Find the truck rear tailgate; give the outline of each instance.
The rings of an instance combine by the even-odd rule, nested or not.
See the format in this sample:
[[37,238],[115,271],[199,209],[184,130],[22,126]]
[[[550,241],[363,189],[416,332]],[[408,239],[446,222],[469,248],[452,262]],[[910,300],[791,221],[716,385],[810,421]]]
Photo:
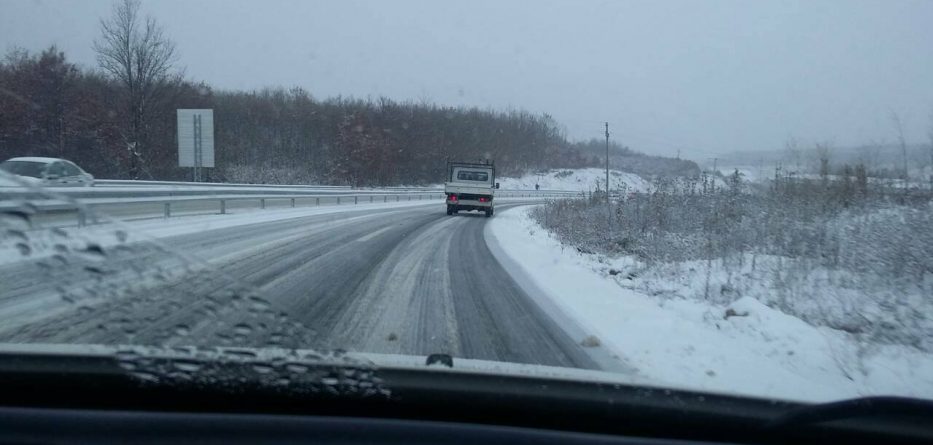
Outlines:
[[450,194],[468,194],[493,195],[494,189],[488,186],[477,186],[470,184],[455,183],[445,183],[445,193]]

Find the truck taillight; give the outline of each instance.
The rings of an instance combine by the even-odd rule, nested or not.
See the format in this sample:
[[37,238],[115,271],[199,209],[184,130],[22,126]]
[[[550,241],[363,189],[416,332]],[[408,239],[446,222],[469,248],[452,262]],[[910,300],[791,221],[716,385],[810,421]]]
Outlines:
[[479,200],[481,202],[487,202],[488,200],[488,199],[484,197],[480,197]]
[[453,194],[450,194],[449,196],[449,200],[452,201],[457,201],[457,196]]

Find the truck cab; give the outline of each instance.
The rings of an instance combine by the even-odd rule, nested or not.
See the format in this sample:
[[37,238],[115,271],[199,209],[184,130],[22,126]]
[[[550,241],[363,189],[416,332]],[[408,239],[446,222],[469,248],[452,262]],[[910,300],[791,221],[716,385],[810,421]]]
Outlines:
[[493,163],[478,163],[448,162],[447,177],[445,184],[447,215],[453,215],[462,210],[470,211],[474,210],[484,212],[486,217],[491,217],[494,212],[494,193],[500,184],[495,182],[495,168]]

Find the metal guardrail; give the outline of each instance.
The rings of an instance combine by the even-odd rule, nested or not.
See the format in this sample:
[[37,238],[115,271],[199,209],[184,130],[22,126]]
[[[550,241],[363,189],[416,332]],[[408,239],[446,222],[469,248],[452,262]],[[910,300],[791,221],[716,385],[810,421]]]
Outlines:
[[[134,187],[125,189],[102,187],[88,188],[84,187],[66,188],[58,188],[47,191],[41,188],[33,189],[21,187],[1,187],[0,192],[0,199],[43,199],[47,196],[61,196],[73,199],[83,200],[100,199],[131,199],[154,198],[197,197],[213,198],[225,196],[249,195],[258,197],[264,195],[279,195],[283,196],[300,195],[308,196],[341,194],[347,196],[368,194],[379,195],[442,193],[443,189],[426,188],[422,189],[367,189],[355,190],[347,189],[279,188],[260,188],[256,189],[240,188],[216,188],[212,187],[198,188],[155,188]],[[510,190],[497,190],[496,194],[509,193],[532,193],[575,194],[578,192],[549,191]]]
[[351,186],[313,185],[289,185],[267,184],[227,183],[214,183],[196,182],[174,181],[126,180],[118,180],[96,179],[94,182],[95,186],[113,187],[160,186],[212,187],[239,187],[262,188],[287,188],[296,189],[300,188],[323,189],[343,189],[350,190]]
[[[173,213],[173,205],[198,202],[216,202],[216,207],[209,213],[226,214],[229,202],[253,201],[257,203],[259,209],[265,209],[270,202],[288,202],[288,207],[293,208],[302,202],[308,202],[308,206],[322,206],[322,200],[329,200],[333,205],[379,203],[429,200],[436,199],[441,202],[446,197],[444,193],[431,192],[427,193],[407,193],[388,194],[334,194],[314,195],[302,194],[284,195],[280,194],[171,197],[141,197],[133,199],[118,198],[114,199],[102,198],[83,199],[71,201],[55,199],[29,200],[26,206],[10,201],[0,201],[0,211],[22,211],[45,214],[74,212],[79,227],[87,225],[89,217],[96,222],[94,211],[99,209],[151,205],[155,207],[148,212],[141,213],[136,216],[151,215],[160,215],[164,218],[170,218]],[[577,196],[575,192],[498,191],[496,198],[513,198],[540,199]],[[201,213],[211,209],[196,209]]]
[[273,189],[289,189],[294,190],[298,189],[319,190],[369,190],[376,191],[380,190],[397,191],[441,191],[443,187],[402,186],[368,187],[356,188],[349,186],[302,184],[289,185],[281,184],[216,183],[173,181],[131,180],[117,180],[99,179],[95,181],[95,186],[104,187],[150,187],[167,186],[201,188],[250,188]]

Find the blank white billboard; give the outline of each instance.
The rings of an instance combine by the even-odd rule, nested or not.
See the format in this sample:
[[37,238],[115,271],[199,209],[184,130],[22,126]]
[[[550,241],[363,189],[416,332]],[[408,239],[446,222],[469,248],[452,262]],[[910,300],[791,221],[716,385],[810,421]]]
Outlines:
[[[178,162],[180,167],[214,167],[214,144],[213,109],[177,109]],[[199,150],[202,162],[196,163],[196,154]],[[200,127],[200,139],[198,139],[198,123]]]

